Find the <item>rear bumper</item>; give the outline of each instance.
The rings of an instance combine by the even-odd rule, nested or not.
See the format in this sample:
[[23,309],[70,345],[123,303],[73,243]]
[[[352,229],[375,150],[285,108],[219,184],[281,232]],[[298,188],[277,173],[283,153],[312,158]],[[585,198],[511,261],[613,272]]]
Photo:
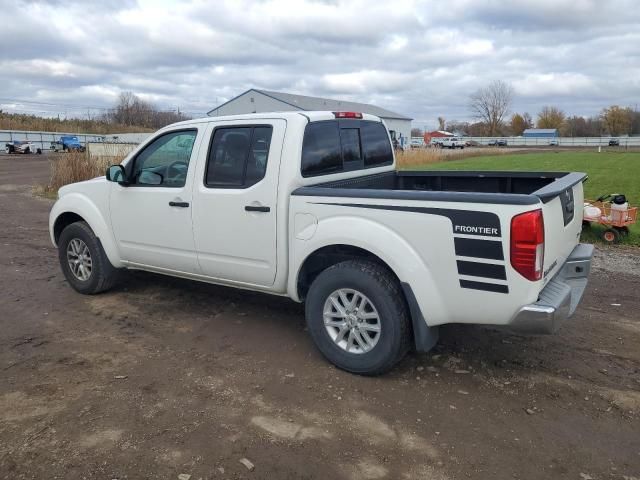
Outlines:
[[515,314],[508,325],[510,329],[520,333],[541,334],[548,334],[556,332],[565,320],[572,316],[584,293],[588,280],[594,248],[591,244],[578,244],[574,249],[558,273],[544,288],[540,293],[539,300],[532,304],[524,306]]

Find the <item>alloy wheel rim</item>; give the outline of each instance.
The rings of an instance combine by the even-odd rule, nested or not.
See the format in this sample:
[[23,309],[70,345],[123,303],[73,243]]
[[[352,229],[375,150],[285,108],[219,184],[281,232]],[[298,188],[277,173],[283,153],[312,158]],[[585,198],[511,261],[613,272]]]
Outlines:
[[89,248],[84,241],[78,238],[74,238],[69,243],[67,247],[67,259],[70,270],[74,277],[81,281],[86,281],[90,278],[92,271],[92,260]]
[[328,335],[337,346],[348,353],[359,354],[370,352],[378,343],[381,333],[381,321],[377,310],[369,298],[359,291],[352,289],[338,289],[329,295],[324,305],[323,312],[323,321]]

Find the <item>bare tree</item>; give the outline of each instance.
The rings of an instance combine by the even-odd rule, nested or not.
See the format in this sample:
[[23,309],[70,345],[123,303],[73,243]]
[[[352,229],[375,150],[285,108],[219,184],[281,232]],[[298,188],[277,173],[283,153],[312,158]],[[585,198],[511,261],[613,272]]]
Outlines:
[[439,125],[438,129],[442,131],[443,130],[445,130],[446,119],[445,118],[440,116],[437,120]]
[[498,132],[503,121],[511,106],[514,93],[513,88],[508,84],[500,80],[496,80],[487,86],[478,90],[470,96],[470,108],[474,116],[479,120],[486,125],[488,136],[495,136]]
[[119,96],[115,107],[105,115],[105,120],[111,123],[115,123],[128,126],[139,126],[147,128],[159,128],[169,124],[188,119],[179,110],[175,111],[163,111],[159,110],[152,104],[142,99],[131,92],[122,92]]

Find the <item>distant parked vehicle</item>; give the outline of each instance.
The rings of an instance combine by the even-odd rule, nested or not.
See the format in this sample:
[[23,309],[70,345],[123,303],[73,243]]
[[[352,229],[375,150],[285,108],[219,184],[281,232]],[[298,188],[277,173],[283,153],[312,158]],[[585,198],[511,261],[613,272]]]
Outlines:
[[608,143],[609,146],[620,146],[620,142],[619,139],[610,139]]
[[505,147],[509,144],[508,143],[506,139],[494,139],[496,140],[489,141],[487,144],[488,146]]
[[465,146],[468,147],[477,147],[481,145],[480,143],[474,140],[468,140],[465,142]]
[[13,141],[5,144],[5,152],[8,154],[19,153],[28,154],[35,153],[39,154],[42,153],[41,149],[35,147],[35,145],[28,141]]
[[549,141],[548,145],[551,146],[559,146],[559,143],[557,139],[553,139]]
[[410,147],[413,148],[422,148],[425,146],[425,142],[423,138],[421,137],[412,137],[410,143]]
[[77,136],[61,136],[58,141],[51,142],[50,149],[56,152],[62,151],[73,152],[84,152],[86,148],[80,142]]
[[440,148],[446,148],[453,149],[458,148],[463,149],[466,143],[459,137],[439,137],[432,139],[431,144]]

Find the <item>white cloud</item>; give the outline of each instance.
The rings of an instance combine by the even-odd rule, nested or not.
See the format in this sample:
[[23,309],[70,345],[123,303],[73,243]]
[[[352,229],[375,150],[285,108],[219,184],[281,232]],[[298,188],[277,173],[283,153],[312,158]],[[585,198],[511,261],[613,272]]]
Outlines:
[[[636,49],[640,41],[640,11],[633,0],[526,0],[507,2],[496,0],[402,0],[391,3],[362,0],[223,0],[212,2],[201,0],[71,0],[16,2],[0,0],[0,11],[12,21],[0,28],[0,82],[4,109],[22,100],[109,107],[120,91],[130,90],[167,107],[200,114],[249,88],[254,87],[371,102],[430,123],[440,114],[450,119],[469,119],[468,95],[496,78],[512,83],[516,91],[515,109],[535,114],[543,104],[557,105],[570,114],[595,114],[608,104],[632,105],[638,101],[640,62]],[[54,105],[37,108],[55,110]]]

